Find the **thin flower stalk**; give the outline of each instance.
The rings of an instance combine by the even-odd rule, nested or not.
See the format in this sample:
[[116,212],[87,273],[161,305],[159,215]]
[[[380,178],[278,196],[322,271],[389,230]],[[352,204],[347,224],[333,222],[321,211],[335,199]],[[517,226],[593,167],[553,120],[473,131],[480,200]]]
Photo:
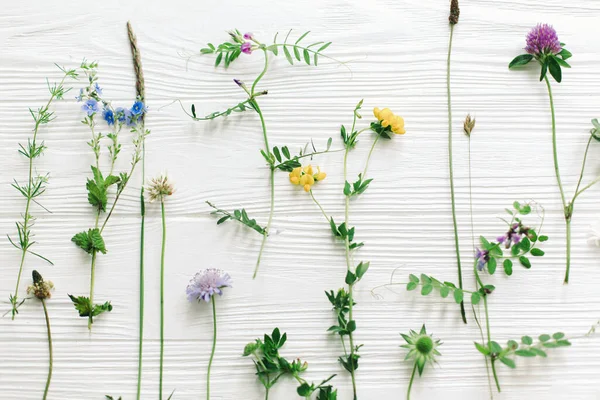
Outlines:
[[54,288],[52,281],[45,281],[35,269],[32,273],[33,281],[33,285],[30,285],[27,289],[27,294],[32,294],[41,302],[44,313],[47,334],[48,348],[48,372],[42,399],[46,400],[47,398],[51,382],[53,371],[53,348],[52,337],[49,314],[46,303],[47,299],[51,298],[51,293]]
[[13,321],[18,313],[18,307],[23,303],[19,299],[19,290],[21,279],[25,264],[27,253],[31,254],[53,265],[50,260],[31,250],[32,246],[36,243],[33,239],[32,228],[35,222],[35,217],[31,214],[32,202],[45,209],[39,202],[39,198],[45,191],[49,175],[40,175],[35,171],[34,160],[41,156],[46,148],[45,143],[38,140],[38,134],[41,127],[47,124],[55,118],[54,113],[49,109],[55,100],[61,100],[70,89],[63,86],[68,78],[76,79],[78,75],[75,69],[68,70],[57,65],[63,74],[58,84],[48,85],[50,97],[44,106],[36,110],[29,110],[34,122],[33,134],[26,145],[19,144],[19,153],[28,159],[28,176],[26,185],[22,185],[15,179],[12,185],[26,200],[24,213],[22,215],[22,221],[16,222],[18,234],[18,240],[14,240],[8,235],[9,242],[21,252],[20,260],[14,293],[9,296],[11,307],[11,317]]
[[212,307],[213,323],[213,327],[212,346],[207,370],[206,387],[206,399],[210,400],[210,395],[211,391],[210,384],[211,370],[215,354],[217,339],[217,324],[216,301],[216,295],[222,296],[224,288],[232,287],[232,281],[229,275],[218,269],[211,268],[195,275],[190,281],[186,289],[186,293],[189,301],[194,302],[210,302]]
[[[144,248],[145,244],[145,210],[144,185],[140,186],[140,243],[139,266],[139,334],[138,357],[138,370],[136,400],[140,400],[142,375],[143,353],[144,323],[145,282],[144,259],[145,252]],[[127,21],[127,29],[132,55],[134,69],[136,77],[136,93],[141,102],[145,102],[145,84],[140,52],[137,43],[137,39],[133,31],[131,23]],[[142,153],[141,168],[142,182],[146,181],[145,170],[145,140],[142,146]],[[145,117],[143,114],[140,120],[141,128],[145,130]]]
[[[457,264],[458,272],[458,279],[459,287],[463,290],[463,284],[458,225],[456,213],[455,187],[454,182],[453,152],[452,115],[451,86],[451,62],[452,46],[454,31],[454,27],[458,22],[460,12],[457,0],[452,0],[449,19],[450,27],[450,34],[448,48],[446,71],[447,100],[448,112],[448,154],[450,182],[451,200],[452,218],[453,222],[454,240]],[[460,305],[461,316],[465,324],[467,323],[465,310],[463,301]]]

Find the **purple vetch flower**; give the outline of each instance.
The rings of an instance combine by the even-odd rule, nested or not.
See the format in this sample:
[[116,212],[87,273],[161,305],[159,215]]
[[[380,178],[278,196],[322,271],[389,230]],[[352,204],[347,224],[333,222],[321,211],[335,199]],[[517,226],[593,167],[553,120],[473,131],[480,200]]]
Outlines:
[[114,125],[115,121],[115,115],[113,111],[109,108],[105,108],[102,115],[104,120],[106,121],[109,126],[110,126]]
[[249,32],[248,32],[243,35],[243,37],[244,39],[249,40],[254,40],[253,34]]
[[244,82],[238,79],[233,79],[233,80],[239,87],[243,87],[244,86]]
[[100,111],[100,108],[98,102],[94,99],[88,99],[83,105],[81,109],[85,112],[86,112],[88,116],[91,116]]
[[537,26],[531,29],[527,36],[525,49],[527,53],[537,56],[545,54],[553,54],[555,55],[561,52],[562,48],[556,32],[554,28],[547,24],[538,24]]
[[478,248],[476,250],[475,257],[477,260],[477,267],[478,271],[482,271],[489,260],[489,252],[486,250],[482,250]]
[[244,42],[241,46],[241,51],[246,54],[251,54],[252,52],[252,44],[249,42]]
[[222,271],[214,268],[209,268],[202,272],[196,273],[189,283],[186,289],[187,296],[189,301],[199,301],[204,300],[205,302],[209,302],[214,294],[222,295],[222,289],[226,287],[232,287],[232,281],[230,276]]

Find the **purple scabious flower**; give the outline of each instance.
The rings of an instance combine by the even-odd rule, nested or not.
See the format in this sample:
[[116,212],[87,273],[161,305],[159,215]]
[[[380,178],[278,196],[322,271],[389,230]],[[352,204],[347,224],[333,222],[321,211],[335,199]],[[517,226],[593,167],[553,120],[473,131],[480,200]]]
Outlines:
[[548,54],[553,54],[555,55],[561,52],[562,48],[556,32],[554,28],[547,24],[538,24],[537,26],[531,29],[527,36],[525,49],[527,53],[537,56]]
[[82,105],[82,110],[87,113],[88,116],[91,116],[100,111],[100,108],[98,102],[94,99],[89,99]]
[[132,114],[137,116],[145,113],[147,110],[143,102],[138,100],[133,105],[130,110]]
[[249,42],[244,42],[241,46],[241,51],[246,54],[251,54],[252,52],[252,44]]
[[226,287],[232,287],[232,281],[229,275],[218,269],[210,268],[202,272],[196,273],[190,281],[186,289],[187,296],[189,301],[199,301],[204,300],[205,302],[209,302],[214,294],[222,295],[222,289]]
[[105,108],[102,115],[104,120],[106,121],[109,126],[110,126],[114,125],[115,121],[115,116],[114,112],[110,109],[109,108]]

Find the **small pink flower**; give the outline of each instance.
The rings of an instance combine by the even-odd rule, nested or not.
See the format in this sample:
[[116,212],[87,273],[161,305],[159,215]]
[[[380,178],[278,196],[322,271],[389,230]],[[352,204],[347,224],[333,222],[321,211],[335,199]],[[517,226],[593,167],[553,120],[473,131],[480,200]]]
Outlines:
[[243,35],[243,37],[244,39],[249,40],[253,40],[253,34],[249,32],[248,32]]
[[246,42],[241,45],[241,51],[246,54],[251,54],[252,52],[252,45],[250,42]]

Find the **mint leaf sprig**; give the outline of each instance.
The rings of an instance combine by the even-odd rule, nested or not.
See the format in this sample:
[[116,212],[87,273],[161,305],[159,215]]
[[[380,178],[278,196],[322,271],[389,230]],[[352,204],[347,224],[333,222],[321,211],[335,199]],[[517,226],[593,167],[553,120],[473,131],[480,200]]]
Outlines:
[[270,335],[265,334],[263,339],[257,339],[253,342],[248,343],[245,347],[242,355],[245,357],[251,357],[255,365],[257,378],[265,388],[265,399],[268,399],[270,389],[283,377],[288,376],[294,378],[300,384],[297,389],[297,395],[310,399],[314,392],[318,391],[318,395],[317,400],[337,400],[337,390],[334,390],[331,385],[326,384],[337,375],[333,375],[318,384],[309,383],[300,376],[308,369],[308,363],[302,361],[298,358],[290,362],[284,357],[280,355],[279,350],[283,347],[287,340],[287,334],[280,332],[279,328],[275,328]]

